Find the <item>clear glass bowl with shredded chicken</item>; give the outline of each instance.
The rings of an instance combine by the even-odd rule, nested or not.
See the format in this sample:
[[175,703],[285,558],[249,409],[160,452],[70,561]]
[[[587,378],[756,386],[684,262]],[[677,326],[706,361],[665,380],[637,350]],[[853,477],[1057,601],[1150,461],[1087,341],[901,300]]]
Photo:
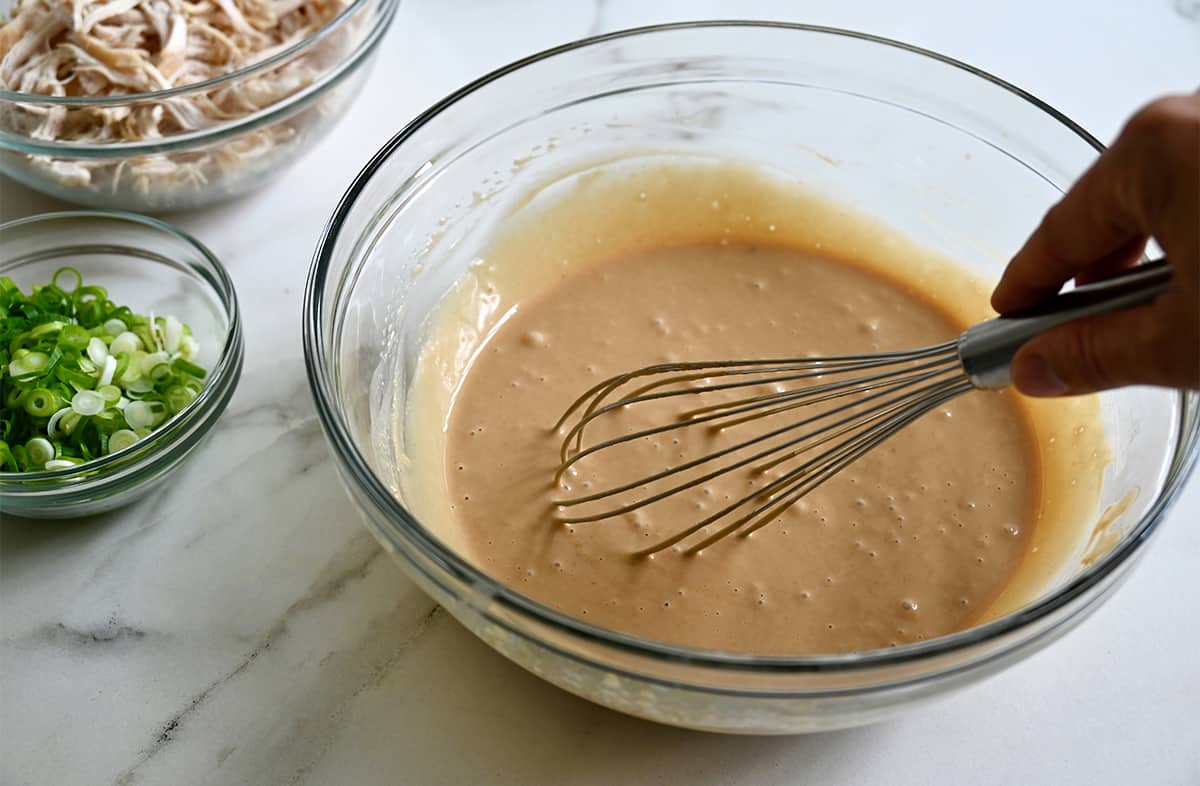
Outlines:
[[252,191],[291,162],[334,125],[363,82],[378,43],[395,13],[399,0],[0,0],[0,172],[60,199],[88,205],[146,211],[188,209]]

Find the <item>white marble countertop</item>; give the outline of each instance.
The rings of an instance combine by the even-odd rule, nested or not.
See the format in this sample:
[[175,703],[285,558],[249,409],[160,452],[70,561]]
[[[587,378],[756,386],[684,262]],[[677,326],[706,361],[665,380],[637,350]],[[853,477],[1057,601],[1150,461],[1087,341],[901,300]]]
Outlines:
[[[25,522],[6,516],[0,531],[0,785],[71,786],[78,784],[752,784],[1200,784],[1200,629],[1196,615],[1200,562],[1200,478],[1194,478],[1136,573],[1108,604],[1067,638],[986,683],[886,724],[847,732],[796,738],[725,738],[659,727],[590,705],[528,675],[474,639],[416,589],[376,547],[340,488],[311,403],[301,360],[299,315],[303,284],[319,230],[355,170],[410,117],[451,89],[520,55],[591,33],[661,21],[739,15],[850,27],[906,40],[971,62],[1024,87],[1109,140],[1131,109],[1160,92],[1195,89],[1200,78],[1200,25],[1178,14],[1191,0],[962,2],[755,2],[608,0],[578,3],[405,0],[364,93],[338,128],[299,165],[265,190],[234,204],[169,218],[208,243],[232,271],[246,315],[246,368],[239,390],[213,437],[189,462],[169,491],[115,514],[80,522]],[[4,180],[0,185],[0,214],[6,219],[59,206]]]

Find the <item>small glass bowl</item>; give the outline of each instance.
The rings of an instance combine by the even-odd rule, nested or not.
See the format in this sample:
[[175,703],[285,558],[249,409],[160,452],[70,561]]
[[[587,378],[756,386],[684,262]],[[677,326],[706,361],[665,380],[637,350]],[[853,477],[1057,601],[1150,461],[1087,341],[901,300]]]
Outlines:
[[334,214],[315,256],[306,294],[304,328],[306,364],[319,415],[345,486],[369,528],[408,574],[471,631],[503,654],[544,679],[598,703],[655,721],[704,730],[760,734],[822,731],[872,722],[985,678],[1046,646],[1090,616],[1127,577],[1196,463],[1200,441],[1200,394],[1151,388],[1111,390],[1098,398],[1113,453],[1099,504],[1123,511],[1108,524],[1107,550],[1066,566],[1045,593],[1011,614],[947,636],[888,649],[790,657],[716,652],[637,638],[572,618],[496,581],[408,510],[397,496],[412,466],[393,426],[405,414],[406,394],[438,302],[485,252],[496,227],[527,208],[557,178],[582,176],[632,156],[748,162],[880,220],[918,243],[955,259],[982,279],[995,279],[1043,213],[1095,159],[1101,144],[1063,115],[1019,89],[968,65],[905,44],[849,31],[778,23],[716,22],[657,26],[596,37],[534,55],[481,78],[435,105],[392,138],[355,179]]
[[66,518],[96,514],[122,506],[146,494],[166,479],[204,438],[227,406],[240,376],[244,356],[241,320],[232,281],[217,258],[194,238],[158,220],[126,213],[103,211],[75,211],[44,214],[0,224],[0,245],[5,251],[0,263],[0,276],[8,276],[27,293],[32,285],[48,281],[56,270],[67,265],[79,270],[85,283],[104,286],[115,301],[140,313],[171,314],[190,326],[200,347],[196,362],[207,370],[204,389],[187,407],[134,446],[69,469],[18,473],[0,472],[0,508],[5,514],[37,518]]
[[[0,172],[30,187],[66,201],[96,207],[151,212],[188,209],[232,198],[259,188],[292,163],[332,129],[361,88],[381,40],[394,16],[400,0],[354,0],[316,34],[252,65],[209,80],[153,92],[99,97],[48,96],[0,90]],[[65,123],[75,114],[84,121],[99,112],[124,114],[140,108],[200,102],[220,104],[224,95],[248,90],[251,95],[278,90],[278,99],[240,116],[166,136],[136,141],[87,142],[37,138],[33,132],[47,116],[60,112]],[[0,19],[8,15],[16,0],[0,0]]]

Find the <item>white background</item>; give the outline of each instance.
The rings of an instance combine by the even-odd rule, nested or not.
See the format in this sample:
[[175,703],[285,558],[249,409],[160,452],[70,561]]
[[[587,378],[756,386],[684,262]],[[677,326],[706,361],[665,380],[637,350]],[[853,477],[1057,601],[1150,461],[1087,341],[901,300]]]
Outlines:
[[[246,316],[247,366],[238,393],[210,442],[190,461],[171,490],[114,515],[72,524],[5,520],[0,532],[0,784],[476,784],[489,783],[888,784],[1200,784],[1200,615],[1200,483],[1194,478],[1134,575],[1106,606],[1064,640],[980,686],[886,724],[847,732],[796,738],[732,738],[674,730],[619,716],[550,687],[504,661],[435,609],[376,548],[340,490],[310,402],[301,362],[299,316],[304,277],[321,226],[350,178],[378,146],[425,106],[464,82],[521,55],[588,34],[661,21],[739,16],[835,25],[893,37],[965,60],[1031,91],[1108,141],[1134,107],[1158,94],[1200,87],[1200,24],[1175,13],[1173,0],[1126,2],[714,2],[599,0],[594,3],[405,0],[365,91],[333,134],[268,189],[230,205],[168,218],[206,241],[231,269]],[[9,219],[60,205],[0,180],[0,214]]]

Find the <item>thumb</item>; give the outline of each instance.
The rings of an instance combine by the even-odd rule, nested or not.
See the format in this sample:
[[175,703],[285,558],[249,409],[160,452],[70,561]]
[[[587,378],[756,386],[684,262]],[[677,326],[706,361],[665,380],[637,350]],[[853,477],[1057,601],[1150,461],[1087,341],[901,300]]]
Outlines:
[[1161,319],[1154,308],[1143,307],[1109,314],[1072,321],[1031,339],[1018,351],[1011,365],[1013,384],[1023,393],[1033,396],[1055,396],[1088,393],[1131,384],[1173,384],[1172,346],[1162,338]]

